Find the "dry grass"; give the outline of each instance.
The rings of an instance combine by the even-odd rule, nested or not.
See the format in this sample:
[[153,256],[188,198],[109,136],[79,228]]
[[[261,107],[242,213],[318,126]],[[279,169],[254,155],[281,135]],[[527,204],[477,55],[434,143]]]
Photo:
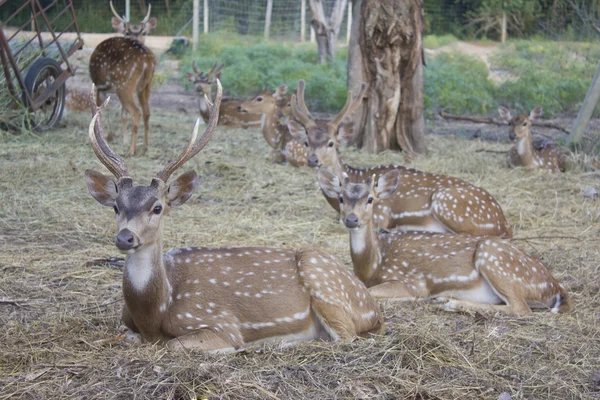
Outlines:
[[[0,298],[16,300],[16,304],[0,303],[0,399],[15,398],[143,398],[324,399],[339,398],[496,399],[503,391],[515,398],[591,399],[600,397],[600,201],[581,197],[580,187],[599,186],[600,176],[576,163],[569,173],[556,175],[504,169],[504,156],[474,151],[481,148],[506,149],[508,144],[481,143],[453,137],[430,136],[430,156],[415,163],[417,168],[454,175],[485,187],[498,198],[515,229],[521,247],[542,259],[573,296],[576,312],[570,315],[535,314],[532,318],[515,319],[503,316],[446,313],[433,303],[382,304],[388,325],[386,334],[374,340],[359,340],[351,344],[309,343],[283,350],[275,345],[227,356],[170,353],[161,347],[106,342],[117,336],[122,302],[120,269],[109,265],[87,266],[89,260],[119,255],[112,243],[116,226],[112,210],[99,206],[87,192],[82,175],[87,168],[100,168],[85,138],[88,116],[69,115],[64,128],[41,135],[3,136],[0,152]],[[264,157],[268,150],[258,130],[220,131],[206,150],[189,163],[201,176],[200,190],[184,207],[172,213],[165,229],[166,248],[187,245],[233,246],[250,245],[291,246],[316,245],[337,255],[350,266],[347,234],[319,192],[313,170],[273,165]],[[127,160],[142,184],[188,140],[194,117],[158,115],[153,116],[151,148],[146,156]],[[349,149],[343,151],[348,160],[361,165],[404,161],[399,154],[368,155]],[[108,125],[116,132],[121,131],[118,110],[112,109]],[[430,129],[464,131],[459,125],[444,125]]]

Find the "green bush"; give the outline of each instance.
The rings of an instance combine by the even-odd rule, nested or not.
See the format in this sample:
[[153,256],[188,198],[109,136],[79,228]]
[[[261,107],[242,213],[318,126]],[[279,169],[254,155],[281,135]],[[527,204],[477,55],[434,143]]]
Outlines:
[[425,48],[430,49],[436,49],[450,44],[459,40],[453,35],[449,34],[443,35],[427,35],[423,37],[423,44]]

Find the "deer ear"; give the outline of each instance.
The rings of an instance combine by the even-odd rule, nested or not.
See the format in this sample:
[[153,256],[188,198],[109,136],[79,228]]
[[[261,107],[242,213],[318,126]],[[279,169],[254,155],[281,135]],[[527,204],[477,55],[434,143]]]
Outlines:
[[287,92],[287,85],[283,84],[278,87],[275,92],[275,98],[282,98]]
[[170,207],[176,207],[185,203],[193,194],[198,183],[198,178],[195,171],[191,170],[181,175],[170,184],[167,191],[167,198]]
[[396,190],[400,182],[400,170],[394,169],[381,176],[378,180],[375,188],[378,198],[383,199],[391,196]]
[[299,123],[293,119],[289,119],[287,123],[287,126],[290,132],[290,133],[295,140],[303,143],[307,140],[307,136],[305,128]]
[[354,123],[350,122],[349,123],[341,124],[338,129],[337,137],[338,143],[343,144],[347,143],[351,140],[354,135]]
[[125,32],[125,27],[124,23],[115,17],[111,17],[111,22],[113,29],[122,34]]
[[336,198],[341,192],[341,185],[338,177],[329,172],[324,169],[319,168],[317,171],[317,176],[319,184],[321,188],[326,195],[331,198]]
[[145,26],[146,34],[148,34],[157,27],[157,19],[158,18],[154,17],[147,22],[146,22]]
[[541,117],[542,113],[542,109],[543,110],[541,105],[539,105],[537,106],[531,110],[529,117],[532,121]]
[[506,121],[510,121],[512,118],[511,111],[506,108],[502,106],[499,106],[498,108],[498,112],[501,118]]
[[117,185],[112,178],[89,168],[85,173],[86,184],[91,195],[101,204],[108,207],[112,207],[115,205],[115,201],[118,195],[118,190]]

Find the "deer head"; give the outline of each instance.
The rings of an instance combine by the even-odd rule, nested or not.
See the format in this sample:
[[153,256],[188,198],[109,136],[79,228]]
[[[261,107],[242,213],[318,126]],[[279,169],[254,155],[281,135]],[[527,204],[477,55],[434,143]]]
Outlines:
[[287,91],[287,85],[282,85],[277,88],[275,92],[266,89],[253,98],[240,104],[239,109],[240,112],[246,112],[256,114],[268,113],[272,111],[278,106],[278,102],[285,102],[285,94]]
[[369,177],[365,183],[352,183],[347,175],[344,174],[343,182],[339,181],[338,177],[328,171],[323,169],[318,169],[317,175],[320,186],[327,196],[339,199],[340,207],[340,221],[349,229],[358,229],[363,227],[373,220],[373,204],[375,200],[388,198],[395,192],[400,182],[400,176],[401,174],[399,170],[392,170],[379,177],[375,182],[374,177]]
[[95,109],[95,114],[89,126],[89,138],[95,154],[112,174],[114,178],[91,169],[86,171],[85,176],[89,192],[100,204],[113,208],[116,214],[118,233],[115,243],[119,250],[131,254],[153,244],[160,243],[164,216],[168,214],[169,210],[185,203],[193,193],[199,180],[194,171],[188,171],[169,183],[171,174],[204,148],[214,134],[219,115],[219,108],[222,96],[222,87],[217,79],[217,94],[214,104],[207,100],[210,111],[210,119],[203,135],[196,141],[199,129],[199,119],[196,123],[191,139],[186,147],[175,160],[171,162],[154,177],[148,186],[134,184],[124,160],[111,150],[103,136],[101,122],[101,115],[110,98],[100,107],[95,107],[95,87],[93,87],[90,99]]
[[110,7],[114,15],[111,20],[112,25],[115,30],[128,38],[134,39],[144,43],[146,34],[147,35],[153,30],[154,30],[157,24],[157,18],[154,17],[150,19],[151,7],[149,3],[147,13],[143,20],[138,24],[132,24],[123,17],[119,16],[114,7],[111,0],[110,2]]
[[194,60],[192,66],[194,73],[187,73],[187,77],[189,82],[193,84],[195,89],[200,96],[206,94],[210,98],[212,90],[212,86],[221,78],[221,72],[225,65],[223,63],[219,65],[216,60],[210,71],[206,74],[198,69]]
[[351,91],[348,91],[347,101],[345,105],[335,118],[330,121],[314,120],[305,104],[304,97],[305,82],[301,79],[298,84],[297,95],[292,95],[291,104],[291,110],[295,120],[288,121],[288,127],[293,137],[298,141],[305,144],[309,149],[308,165],[312,167],[319,165],[330,167],[334,166],[337,162],[337,154],[339,145],[345,143],[351,139],[353,135],[353,123],[343,124],[342,121],[360,107],[363,98],[366,91],[366,84],[362,83],[360,93],[354,98]]
[[539,105],[530,111],[529,116],[521,115],[513,117],[510,111],[506,107],[499,106],[498,111],[501,118],[509,124],[509,138],[512,140],[519,140],[530,137],[530,130],[532,122],[533,121],[541,116],[542,112],[542,106]]

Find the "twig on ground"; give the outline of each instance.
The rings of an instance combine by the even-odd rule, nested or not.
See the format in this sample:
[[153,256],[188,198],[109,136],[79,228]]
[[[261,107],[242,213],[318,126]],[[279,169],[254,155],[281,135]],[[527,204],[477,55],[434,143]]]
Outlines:
[[[443,112],[439,112],[441,117],[447,119],[462,120],[480,123],[493,124],[501,126],[504,125],[508,125],[508,123],[503,120],[485,117],[471,116],[467,116],[451,114]],[[534,120],[531,125],[542,127],[554,129],[558,130],[564,133],[569,134],[570,132],[566,129],[556,124],[550,122]]]

